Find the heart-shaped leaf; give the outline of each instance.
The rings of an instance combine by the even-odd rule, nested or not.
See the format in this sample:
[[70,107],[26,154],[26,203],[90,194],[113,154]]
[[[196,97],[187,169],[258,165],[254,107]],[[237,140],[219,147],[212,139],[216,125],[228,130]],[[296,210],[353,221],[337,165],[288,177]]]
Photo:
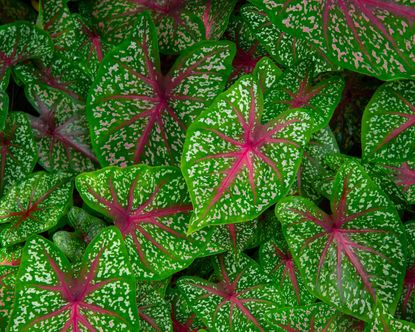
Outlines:
[[312,117],[315,131],[327,127],[335,109],[340,101],[344,85],[344,81],[340,75],[331,75],[320,80],[316,77],[313,63],[306,61],[298,64],[291,69],[286,70],[271,88],[264,95],[264,107],[267,111],[262,121],[270,121],[288,109],[301,108],[308,111]]
[[60,170],[78,172],[94,169],[94,162],[97,162],[90,145],[89,131],[85,114],[85,104],[56,89],[52,89],[42,84],[28,85],[25,91],[28,99],[33,106],[39,113],[39,117],[30,116],[31,123],[38,143],[39,155],[39,163],[46,169],[50,171]]
[[268,54],[277,62],[285,67],[294,69],[296,65],[306,60],[310,60],[314,63],[316,73],[326,72],[337,68],[326,56],[326,50],[310,43],[305,40],[301,39],[282,31],[274,24],[270,20],[264,11],[257,7],[250,5],[246,5],[241,8],[241,15],[263,47],[267,50]]
[[292,332],[312,332],[317,331],[348,332],[362,332],[364,328],[364,322],[357,320],[338,311],[334,308],[324,303],[318,303],[305,306],[278,309],[269,313],[269,320],[274,328],[273,331],[278,332],[283,332],[287,331]]
[[281,231],[273,233],[276,234],[274,238],[269,241],[262,243],[259,250],[259,258],[260,264],[265,272],[273,279],[275,284],[279,287],[281,294],[285,299],[284,302],[291,306],[302,305],[314,302],[314,298],[305,287],[297,267],[295,264],[288,246],[283,237]]
[[264,312],[271,310],[281,304],[281,296],[276,288],[265,275],[255,261],[242,254],[237,259],[231,254],[215,256],[215,277],[216,283],[196,277],[182,277],[177,282],[177,286],[195,312],[207,325],[211,329],[218,332],[225,331],[265,331],[264,321],[265,317]]
[[156,33],[153,24],[147,15],[142,15],[137,30],[137,36],[119,46],[105,58],[97,78],[91,89],[91,93],[87,109],[92,141],[99,160],[102,165],[127,166],[138,162],[154,165],[179,164],[186,128],[223,88],[231,70],[231,62],[234,55],[234,46],[228,42],[213,42],[207,41],[187,49],[177,60],[167,75],[162,76],[157,48]]
[[228,224],[253,219],[287,193],[290,186],[294,180],[302,157],[302,149],[309,139],[310,117],[305,111],[295,110],[287,112],[265,124],[262,123],[263,117],[267,117],[267,109],[264,110],[262,94],[255,79],[248,75],[243,77],[227,91],[219,96],[215,101],[188,129],[182,161],[182,170],[189,188],[194,210],[190,225],[189,233],[210,225]]
[[9,246],[18,243],[23,242],[32,235],[41,233],[55,226],[67,210],[72,198],[73,185],[68,175],[62,174],[49,174],[42,172],[37,172],[21,182],[11,187],[9,191],[4,195],[0,201],[0,224],[7,224],[5,228],[1,231],[1,241],[3,246]]
[[415,81],[403,80],[383,84],[376,92],[365,109],[362,121],[362,139],[363,159],[366,161],[379,162],[404,162],[414,157],[415,153],[415,96],[413,92],[415,89]]
[[70,329],[74,331],[86,330],[91,331],[106,330],[110,327],[112,331],[137,331],[139,327],[135,298],[135,281],[128,262],[127,253],[120,233],[115,228],[107,228],[88,247],[80,271],[74,271],[66,258],[53,244],[41,237],[35,237],[28,241],[24,249],[22,265],[19,271],[15,304],[8,331],[34,330],[39,331],[66,331]]
[[8,115],[6,122],[5,130],[0,133],[0,145],[1,149],[0,158],[0,195],[14,184],[18,183],[25,179],[33,170],[37,160],[37,150],[30,124],[26,114],[17,112],[13,112]]
[[116,227],[120,229],[126,243],[134,271],[139,280],[161,280],[188,266],[204,246],[206,232],[201,233],[196,237],[185,236],[192,208],[186,186],[178,168],[172,167],[152,167],[141,165],[124,168],[110,167],[94,172],[80,174],[76,180],[76,186],[83,200],[93,209],[112,219]]
[[277,204],[276,213],[283,227],[284,234],[305,283],[312,294],[346,313],[365,320],[371,320],[374,306],[378,299],[384,302],[390,312],[394,312],[400,295],[404,272],[403,231],[401,222],[394,206],[358,163],[350,161],[344,163],[337,174],[334,184],[331,205],[332,214],[328,214],[319,209],[313,202],[301,197],[286,197]]
[[319,46],[327,48],[327,54],[332,61],[345,68],[385,80],[412,77],[415,72],[414,55],[415,43],[413,39],[414,30],[415,8],[406,0],[386,1],[371,0],[363,1],[355,0],[347,2],[339,0],[312,0],[305,3],[301,0],[293,0],[288,3],[282,0],[267,1],[263,0],[256,1],[262,3],[271,19],[283,30],[291,34],[307,40]]

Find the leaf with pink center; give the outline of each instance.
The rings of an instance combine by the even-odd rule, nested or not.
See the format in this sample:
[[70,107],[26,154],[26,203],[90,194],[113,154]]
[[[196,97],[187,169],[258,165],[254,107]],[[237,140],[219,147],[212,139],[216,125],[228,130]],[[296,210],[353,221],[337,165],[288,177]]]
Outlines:
[[373,162],[403,162],[413,158],[415,151],[415,96],[413,92],[415,89],[415,81],[405,80],[382,84],[382,86],[378,88],[364,111],[362,122],[362,140],[363,160]]
[[368,0],[364,1],[356,0],[347,1],[339,0],[310,1],[294,0],[287,1],[281,0],[267,1],[261,0],[262,6],[275,24],[284,31],[322,47],[326,48],[328,57],[339,66],[384,80],[404,78],[409,78],[415,74],[414,54],[415,44],[413,39],[414,29],[415,10],[410,1],[404,0],[389,1],[385,0]]
[[270,20],[266,13],[258,7],[250,5],[246,5],[241,8],[241,15],[248,24],[253,33],[267,51],[270,56],[278,63],[287,68],[294,68],[300,63],[306,60],[310,60],[314,63],[316,73],[319,73],[339,69],[326,56],[327,52],[323,47],[319,47],[300,38],[294,36],[281,30],[274,24]]
[[[55,52],[61,55],[71,62],[80,62],[87,70],[88,75],[95,77],[99,67],[100,63],[104,57],[105,53],[111,49],[111,45],[93,28],[94,25],[86,19],[77,14],[71,13],[68,7],[66,0],[41,0],[40,5],[40,14],[42,27],[49,34],[53,41],[55,46]],[[127,38],[127,33],[121,38],[119,38],[117,44],[123,41],[123,38]]]
[[25,90],[27,98],[40,115],[37,117],[30,115],[31,124],[33,128],[39,151],[39,162],[43,167],[49,171],[66,171],[79,172],[94,169],[97,160],[92,151],[89,134],[89,131],[85,114],[85,103],[75,99],[61,91],[49,87],[41,83],[27,86]]
[[22,263],[19,273],[16,289],[16,300],[9,326],[9,331],[20,331],[24,330],[39,331],[79,331],[83,330],[94,331],[111,329],[113,331],[138,331],[139,325],[135,297],[135,280],[128,262],[126,249],[119,231],[111,227],[103,231],[87,248],[81,267],[77,271],[72,267],[64,255],[50,242],[39,236],[30,239],[24,248]]
[[225,331],[268,331],[265,319],[265,312],[273,309],[284,304],[278,289],[264,273],[257,263],[242,253],[237,258],[231,254],[215,256],[215,274],[211,282],[197,277],[182,277],[177,282],[177,287],[196,314],[201,319],[207,324],[208,328],[218,332]]
[[312,304],[305,306],[278,309],[268,313],[269,321],[274,329],[271,331],[280,332],[314,332],[318,331],[325,332],[363,332],[364,328],[364,322],[357,320],[338,311],[335,308],[320,302],[321,303]]
[[68,207],[72,200],[73,185],[70,177],[66,174],[48,174],[44,172],[37,172],[21,182],[12,186],[0,201],[0,224],[7,224],[1,231],[1,241],[3,246],[8,246],[25,241],[31,236],[35,234],[39,234],[56,226],[61,217],[67,212]]
[[0,320],[0,330],[5,331],[8,324],[13,307],[15,296],[15,291],[16,279],[18,270],[17,266],[0,265]]
[[136,28],[137,36],[114,49],[104,60],[97,78],[91,89],[87,110],[93,146],[102,165],[110,165],[125,166],[137,163],[143,163],[153,165],[178,165],[181,155],[187,126],[194,121],[198,114],[208,106],[216,95],[223,90],[231,69],[231,62],[234,55],[234,46],[228,42],[216,42],[206,41],[191,47],[181,54],[167,75],[163,76],[161,72],[155,28],[148,15],[144,13],[140,18],[140,24]]
[[139,280],[161,280],[190,265],[205,245],[207,233],[202,231],[195,236],[187,236],[186,233],[192,208],[185,183],[179,169],[174,167],[152,167],[140,165],[124,168],[110,167],[94,172],[80,174],[76,180],[76,186],[82,198],[91,208],[112,219],[116,227],[120,229],[127,247],[134,272]]
[[394,205],[383,192],[370,178],[358,163],[350,161],[344,163],[340,169],[334,182],[331,203],[331,214],[327,214],[309,200],[301,197],[288,197],[280,201],[276,208],[276,214],[282,224],[285,237],[306,286],[313,295],[334,306],[341,311],[367,321],[373,317],[373,309],[377,300],[382,300],[391,314],[396,308],[400,295],[405,265],[403,227]]
[[300,108],[308,111],[314,121],[314,131],[327,127],[335,109],[340,101],[344,85],[344,81],[340,75],[332,75],[319,79],[315,73],[315,66],[310,61],[305,61],[298,64],[293,68],[286,70],[268,92],[264,94],[264,108],[267,110],[266,117],[263,117],[263,121],[269,121],[288,109]]
[[8,115],[6,121],[6,125],[4,131],[0,131],[0,195],[9,189],[14,185],[25,179],[34,169],[37,159],[37,148],[33,137],[33,133],[27,115],[23,113],[13,112]]
[[285,299],[285,303],[290,306],[302,305],[314,302],[315,298],[308,291],[305,286],[301,276],[286,242],[280,231],[273,233],[277,234],[270,240],[261,244],[259,251],[259,261],[265,273],[271,277],[280,290],[282,295]]
[[129,32],[131,26],[135,25],[137,21],[137,16],[144,11],[149,11],[154,19],[159,37],[159,45],[162,53],[167,54],[176,54],[204,39],[220,39],[227,25],[229,17],[235,5],[235,0],[224,1],[218,0],[159,0],[155,1],[143,0],[119,0],[116,4],[110,0],[93,0],[91,6],[92,21],[98,26],[101,34],[112,43]]
[[182,161],[182,170],[188,186],[194,208],[194,212],[190,224],[189,233],[209,226],[234,223],[255,219],[266,209],[286,194],[295,179],[305,146],[310,136],[311,120],[309,114],[302,110],[291,110],[266,123],[261,122],[269,110],[264,108],[261,90],[253,77],[247,75],[238,80],[229,90],[220,95],[208,109],[201,114],[188,130]]

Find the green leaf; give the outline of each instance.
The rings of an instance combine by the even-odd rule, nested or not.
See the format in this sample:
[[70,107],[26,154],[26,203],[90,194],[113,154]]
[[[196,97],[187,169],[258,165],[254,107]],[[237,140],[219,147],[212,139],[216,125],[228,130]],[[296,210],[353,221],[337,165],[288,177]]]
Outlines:
[[415,11],[412,4],[408,0],[384,1],[371,0],[365,1],[350,1],[312,0],[305,3],[301,0],[293,0],[288,3],[284,0],[255,0],[256,3],[260,2],[272,21],[282,30],[297,37],[302,38],[318,46],[327,50],[327,56],[335,63],[342,67],[384,80],[388,80],[411,77],[415,73],[413,36],[415,32],[413,21],[415,17]]
[[22,113],[13,112],[8,115],[6,122],[5,130],[0,133],[0,144],[1,148],[0,161],[0,195],[14,185],[22,181],[31,173],[35,166],[37,159],[37,150],[30,124],[26,114]]
[[85,243],[78,233],[63,231],[59,231],[54,233],[52,238],[54,243],[71,262],[77,262],[81,260],[86,247]]
[[415,324],[405,321],[396,319],[390,314],[384,311],[381,304],[375,307],[374,318],[371,322],[366,325],[365,332],[411,332],[415,331]]
[[112,219],[115,225],[121,232],[125,240],[134,272],[139,280],[161,280],[188,266],[205,246],[206,232],[199,233],[195,236],[185,236],[192,208],[185,183],[178,168],[172,167],[152,167],[140,165],[124,168],[110,167],[94,172],[80,174],[76,180],[76,186],[82,198],[91,208]]
[[155,29],[148,15],[141,15],[137,36],[114,49],[104,60],[97,78],[92,87],[87,110],[92,142],[101,165],[127,166],[136,163],[144,163],[152,165],[177,165],[180,159],[187,126],[192,123],[198,114],[209,105],[214,97],[223,89],[230,72],[234,49],[233,45],[228,42],[213,42],[207,41],[193,46],[181,54],[167,75],[163,76],[161,72]]
[[272,120],[280,114],[289,109],[301,108],[307,111],[312,116],[314,125],[314,131],[324,128],[328,125],[335,109],[340,101],[344,85],[344,81],[340,75],[332,75],[319,79],[316,77],[314,65],[308,61],[299,63],[296,67],[285,71],[277,81],[268,91],[264,96],[264,107],[267,111],[262,121],[266,122]]
[[8,266],[0,265],[0,301],[1,305],[0,316],[0,329],[5,332],[10,317],[13,306],[15,296],[14,296],[16,280],[17,275],[18,267],[12,266]]
[[0,89],[0,130],[3,131],[5,127],[5,124],[9,107],[9,98],[7,92]]
[[80,271],[74,271],[65,257],[53,244],[41,237],[37,236],[28,241],[24,249],[22,265],[19,271],[15,304],[8,331],[64,331],[70,329],[74,331],[87,330],[92,331],[96,330],[129,331],[137,331],[139,327],[135,298],[135,281],[128,262],[126,250],[119,232],[113,228],[108,228],[99,235],[88,247]]
[[74,206],[68,211],[67,217],[68,215],[68,224],[81,234],[84,241],[87,243],[91,242],[107,225],[100,219],[89,214],[84,210],[78,207]]
[[94,169],[94,162],[97,162],[92,150],[90,143],[89,131],[85,114],[85,104],[58,90],[50,88],[42,84],[34,84],[26,87],[25,92],[29,101],[39,114],[38,117],[30,116],[31,123],[37,140],[39,152],[39,162],[47,171],[68,171],[79,172]]
[[269,321],[275,329],[272,331],[279,332],[287,331],[294,332],[308,332],[312,331],[337,332],[361,332],[364,326],[364,322],[357,320],[350,316],[345,315],[332,307],[320,302],[321,303],[311,304],[306,306],[278,309],[269,313]]
[[378,88],[364,111],[362,122],[362,142],[363,158],[365,161],[378,162],[403,162],[412,158],[415,154],[415,96],[413,92],[415,89],[415,81],[403,80],[383,84],[382,86]]
[[258,61],[253,72],[253,77],[256,79],[261,90],[264,95],[266,96],[276,83],[283,73],[279,67],[268,57],[264,57]]
[[35,21],[36,17],[35,11],[26,2],[19,0],[0,0],[0,6],[1,10],[0,15],[0,24],[12,23],[18,20],[23,20],[33,22]]
[[286,194],[295,178],[303,153],[302,149],[309,139],[311,123],[309,114],[302,110],[292,110],[265,124],[262,123],[262,118],[267,116],[267,110],[264,111],[262,94],[255,80],[250,76],[244,76],[227,91],[220,95],[208,109],[201,114],[188,130],[182,161],[182,171],[187,182],[194,208],[194,212],[190,224],[189,232],[193,232],[207,226],[240,222],[254,219],[269,206],[275,203]]
[[325,302],[331,304],[343,312],[367,321],[372,318],[374,305],[378,299],[384,302],[390,312],[394,312],[400,295],[405,266],[404,241],[402,225],[395,208],[384,193],[369,177],[358,163],[350,161],[343,164],[335,179],[331,204],[331,214],[325,213],[310,201],[301,197],[288,197],[280,201],[276,208],[276,214],[282,224],[285,237],[295,261],[299,267],[303,280],[311,293]]
[[48,174],[44,172],[37,172],[21,182],[11,187],[9,191],[4,195],[0,201],[0,224],[7,224],[5,228],[1,231],[1,241],[3,246],[9,246],[24,241],[32,235],[41,233],[55,226],[59,220],[66,212],[71,201],[72,197],[73,184],[68,175],[62,174]]

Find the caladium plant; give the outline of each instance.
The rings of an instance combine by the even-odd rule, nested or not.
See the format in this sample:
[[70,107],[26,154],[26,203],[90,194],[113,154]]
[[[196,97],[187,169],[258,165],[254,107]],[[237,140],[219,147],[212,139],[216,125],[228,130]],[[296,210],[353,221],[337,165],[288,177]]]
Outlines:
[[69,330],[78,331],[86,329],[91,331],[110,328],[115,331],[137,330],[139,325],[137,310],[135,306],[135,280],[128,262],[126,249],[119,231],[113,228],[108,228],[99,235],[88,247],[80,268],[74,270],[64,255],[51,243],[41,237],[35,237],[28,241],[23,253],[22,262],[18,277],[19,283],[16,289],[16,304],[7,330],[11,331],[34,330],[65,331]]
[[251,0],[251,2],[258,4],[265,10],[275,24],[281,29],[286,32],[304,39],[326,49],[328,57],[339,66],[386,80],[390,79],[409,78],[415,74],[414,53],[414,43],[413,36],[415,32],[413,22],[415,15],[415,10],[412,3],[404,0],[388,1],[362,1],[354,0],[350,2],[326,0],[322,1],[314,0],[304,3],[300,0],[286,2],[282,0]]
[[266,123],[262,123],[262,118],[267,116],[268,109],[264,109],[262,92],[253,76],[244,76],[231,88],[219,96],[211,106],[191,126],[188,131],[182,159],[182,167],[190,192],[194,208],[194,213],[191,220],[189,231],[193,232],[207,226],[245,221],[256,217],[285,194],[294,180],[302,157],[302,148],[309,139],[311,123],[310,116],[304,110],[295,110],[289,111]]
[[[101,165],[127,166],[136,163],[144,163],[152,165],[178,165],[187,127],[224,87],[231,70],[231,62],[234,55],[234,46],[228,42],[203,42],[188,49],[179,57],[167,75],[163,76],[161,72],[155,28],[148,15],[143,14],[140,18],[135,37],[114,49],[104,60],[97,78],[91,88],[87,110],[93,145]],[[120,106],[123,112],[115,112]]]
[[404,246],[403,228],[394,205],[372,180],[358,163],[350,161],[341,167],[334,182],[331,203],[331,214],[327,214],[306,198],[298,197],[283,198],[277,205],[276,212],[295,261],[298,265],[306,285],[311,293],[347,313],[367,321],[373,318],[373,310],[378,299],[384,303],[386,310],[392,313],[396,308],[401,290],[400,286],[404,277]]

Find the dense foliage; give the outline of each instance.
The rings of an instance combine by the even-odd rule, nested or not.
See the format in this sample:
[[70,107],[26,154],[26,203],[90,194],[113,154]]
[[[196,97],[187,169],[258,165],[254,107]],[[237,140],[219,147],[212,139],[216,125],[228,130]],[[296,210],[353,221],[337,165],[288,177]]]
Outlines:
[[0,0],[0,331],[78,331],[211,332],[326,331],[347,332],[415,331],[415,4],[413,0],[153,0]]

